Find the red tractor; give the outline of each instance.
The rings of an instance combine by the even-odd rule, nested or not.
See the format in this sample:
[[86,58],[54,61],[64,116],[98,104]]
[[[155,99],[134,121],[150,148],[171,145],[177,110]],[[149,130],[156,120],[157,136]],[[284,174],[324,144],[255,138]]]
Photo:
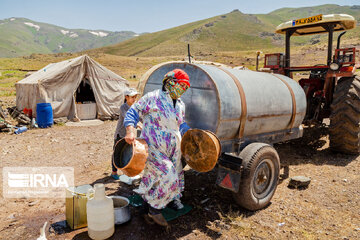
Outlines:
[[[310,72],[309,78],[300,79],[299,83],[304,90],[307,98],[307,110],[304,122],[306,124],[317,122],[321,122],[325,118],[330,118],[330,125],[329,129],[330,141],[330,146],[333,150],[349,154],[360,154],[360,77],[355,75],[356,66],[356,54],[360,51],[353,48],[340,48],[340,39],[346,32],[339,34],[336,48],[333,55],[333,33],[337,31],[342,31],[354,28],[356,25],[356,21],[352,16],[345,14],[331,14],[329,15],[319,15],[307,18],[290,21],[281,24],[276,28],[276,33],[285,34],[286,38],[285,53],[266,54],[264,68],[270,70],[275,73],[282,74],[291,77],[293,72]],[[328,33],[328,40],[327,63],[323,65],[319,64],[312,66],[290,66],[290,40],[291,36],[299,36],[323,33]]]

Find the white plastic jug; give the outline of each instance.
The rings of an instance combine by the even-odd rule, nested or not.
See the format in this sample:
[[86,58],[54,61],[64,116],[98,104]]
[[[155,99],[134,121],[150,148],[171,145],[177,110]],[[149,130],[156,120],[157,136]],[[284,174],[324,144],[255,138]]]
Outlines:
[[104,184],[99,183],[94,185],[94,197],[88,200],[87,205],[87,213],[88,233],[89,237],[95,240],[99,240],[106,239],[112,236],[115,229],[114,224],[115,218],[114,213],[113,200],[105,195],[105,188]]

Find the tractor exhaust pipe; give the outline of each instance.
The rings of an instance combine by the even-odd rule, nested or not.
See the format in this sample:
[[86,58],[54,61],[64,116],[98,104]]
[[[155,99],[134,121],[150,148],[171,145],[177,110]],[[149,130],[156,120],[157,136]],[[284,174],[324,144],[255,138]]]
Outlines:
[[347,32],[346,31],[342,32],[338,37],[337,42],[337,48],[335,49],[339,49],[340,47],[340,40],[342,36]]

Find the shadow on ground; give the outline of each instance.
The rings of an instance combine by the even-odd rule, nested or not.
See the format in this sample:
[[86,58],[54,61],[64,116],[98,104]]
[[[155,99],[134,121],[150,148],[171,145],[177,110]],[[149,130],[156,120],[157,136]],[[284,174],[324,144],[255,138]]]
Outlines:
[[286,166],[306,164],[323,165],[346,166],[358,157],[357,155],[348,155],[340,153],[334,152],[329,148],[328,143],[328,138],[329,130],[327,125],[323,124],[316,127],[308,128],[304,128],[304,134],[302,138],[296,139],[282,143],[275,144],[274,146],[278,152],[280,157],[282,166]]
[[[110,239],[175,239],[189,235],[195,230],[199,231],[211,238],[216,239],[221,237],[221,232],[213,231],[210,226],[218,219],[226,223],[226,219],[223,219],[222,216],[234,215],[238,216],[242,215],[245,217],[250,216],[255,213],[241,208],[236,205],[233,200],[230,192],[215,185],[216,175],[216,169],[209,173],[198,173],[192,170],[185,171],[185,189],[182,201],[194,207],[189,213],[174,220],[168,223],[172,226],[168,230],[154,224],[150,224],[146,222],[143,216],[147,211],[142,207],[135,208],[131,206],[132,219],[127,223],[116,226],[115,233]],[[119,183],[118,188],[112,195],[119,195],[128,197],[134,194],[132,190],[134,186],[131,187],[123,183]],[[90,239],[86,231],[73,236],[73,239]],[[106,183],[110,181],[109,177],[105,177],[94,182],[95,183]]]
[[[160,226],[148,224],[143,217],[147,209],[131,207],[132,220],[127,223],[116,226],[115,234],[109,239],[175,239],[187,236],[192,233],[195,237],[198,230],[212,239],[219,239],[222,235],[220,230],[210,227],[219,220],[223,223],[230,223],[229,216],[242,216],[246,218],[256,213],[244,209],[236,205],[232,197],[232,193],[215,185],[217,168],[208,173],[198,173],[192,170],[185,171],[185,189],[182,201],[194,207],[189,213],[170,222],[171,228],[167,231]],[[332,152],[327,146],[328,129],[326,125],[318,127],[306,129],[302,138],[275,145],[275,147],[279,153],[282,166],[290,167],[296,165],[307,164],[345,166],[357,157]],[[129,186],[123,183],[117,184],[107,184],[107,190],[113,191],[113,195],[119,195],[128,197],[134,194],[133,192],[134,186]],[[87,231],[83,231],[72,238],[74,239],[89,239]],[[92,183],[109,183],[114,181],[107,176]]]

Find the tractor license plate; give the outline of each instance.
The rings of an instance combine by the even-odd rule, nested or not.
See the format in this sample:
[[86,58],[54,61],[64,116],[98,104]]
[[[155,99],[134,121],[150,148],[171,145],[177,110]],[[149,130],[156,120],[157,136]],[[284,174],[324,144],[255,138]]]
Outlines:
[[295,20],[292,21],[292,26],[297,26],[311,23],[315,23],[321,21],[322,19],[322,14],[320,14],[318,15],[306,18],[299,19]]

